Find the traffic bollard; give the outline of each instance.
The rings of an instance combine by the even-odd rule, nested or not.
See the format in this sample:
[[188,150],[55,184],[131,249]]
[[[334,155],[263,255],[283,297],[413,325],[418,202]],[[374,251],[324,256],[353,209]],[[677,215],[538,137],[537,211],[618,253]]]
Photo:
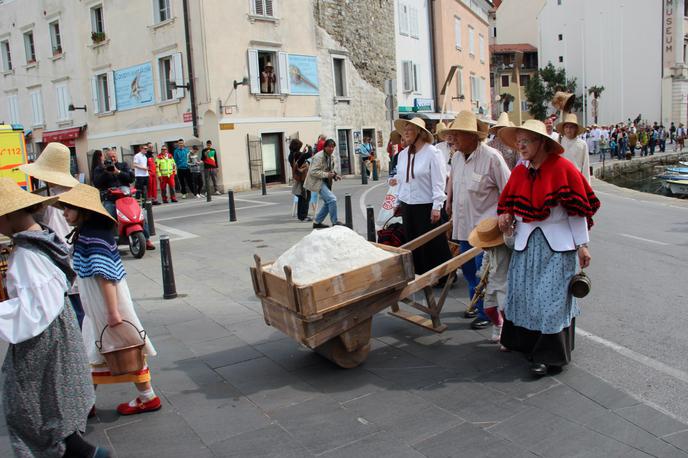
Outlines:
[[237,220],[236,215],[236,211],[234,199],[234,194],[233,190],[229,190],[228,192],[229,210],[229,220],[230,222],[234,222]]
[[148,201],[149,202],[145,202],[145,206],[146,214],[148,225],[148,229],[149,235],[156,235],[156,231],[155,226],[153,213],[152,206],[152,202]]
[[361,184],[363,185],[367,185],[368,183],[367,169],[364,161],[361,161]]
[[373,181],[379,181],[378,167],[377,164],[378,164],[377,160],[373,160],[372,163],[372,175]]
[[367,240],[371,242],[376,242],[375,224],[374,217],[374,211],[372,206],[368,205],[366,209],[367,229]]
[[211,203],[212,199],[210,191],[210,184],[209,186],[210,176],[208,168],[204,168],[204,181],[205,185],[206,201]]
[[267,195],[266,182],[266,178],[264,173],[262,173],[261,176],[261,184],[262,194],[263,196]]
[[346,195],[345,193],[345,224],[349,229],[353,229],[352,206],[351,199],[351,195],[347,193]]
[[160,238],[161,262],[162,269],[163,289],[163,299],[172,299],[177,297],[177,295],[173,267],[169,235],[161,235]]

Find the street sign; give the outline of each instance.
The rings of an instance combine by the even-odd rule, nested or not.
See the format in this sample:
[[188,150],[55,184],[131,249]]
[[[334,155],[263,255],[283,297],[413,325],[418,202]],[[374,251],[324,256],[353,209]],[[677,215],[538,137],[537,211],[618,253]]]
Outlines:
[[396,84],[396,80],[392,79],[388,79],[387,81],[386,79],[384,84],[385,90],[385,94],[389,96],[393,96],[396,95],[397,91]]
[[192,122],[193,118],[192,117],[192,113],[190,112],[187,112],[183,113],[183,122]]

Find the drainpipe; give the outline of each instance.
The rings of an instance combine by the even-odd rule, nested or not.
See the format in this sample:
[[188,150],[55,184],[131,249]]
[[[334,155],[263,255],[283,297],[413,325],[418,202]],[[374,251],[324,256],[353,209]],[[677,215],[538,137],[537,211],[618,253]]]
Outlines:
[[183,8],[183,18],[185,33],[186,49],[188,76],[187,75],[188,83],[188,89],[190,98],[192,119],[193,136],[197,138],[199,137],[198,128],[198,119],[196,97],[194,82],[194,76],[192,60],[191,34],[190,29],[188,0],[182,0]]
[[437,70],[435,67],[436,57],[435,37],[433,28],[434,22],[434,8],[433,6],[434,0],[428,0],[428,14],[429,36],[431,49],[430,56],[430,61],[432,84],[431,83],[432,91],[432,96],[435,106],[435,111],[437,112],[439,100],[438,101],[437,86],[437,82],[436,78]]

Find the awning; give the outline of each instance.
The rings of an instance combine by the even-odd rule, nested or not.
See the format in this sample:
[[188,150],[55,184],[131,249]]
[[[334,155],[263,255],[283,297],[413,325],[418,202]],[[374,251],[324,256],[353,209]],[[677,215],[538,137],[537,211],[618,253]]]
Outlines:
[[75,141],[80,135],[82,131],[83,127],[77,127],[52,131],[46,131],[42,133],[43,143],[55,142],[59,142],[63,144],[68,147],[75,147]]
[[401,118],[411,119],[416,117],[420,117],[422,119],[439,121],[441,119],[448,121],[453,121],[456,115],[455,113],[449,113],[425,112],[410,112],[412,113],[404,112],[400,112],[399,114]]

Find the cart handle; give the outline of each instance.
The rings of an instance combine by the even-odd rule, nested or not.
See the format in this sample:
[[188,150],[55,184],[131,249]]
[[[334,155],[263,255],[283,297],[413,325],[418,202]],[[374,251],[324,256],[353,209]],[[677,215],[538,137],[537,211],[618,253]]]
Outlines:
[[411,251],[416,249],[424,245],[438,236],[449,230],[452,226],[452,222],[449,221],[414,239],[401,246],[400,248],[405,249]]

